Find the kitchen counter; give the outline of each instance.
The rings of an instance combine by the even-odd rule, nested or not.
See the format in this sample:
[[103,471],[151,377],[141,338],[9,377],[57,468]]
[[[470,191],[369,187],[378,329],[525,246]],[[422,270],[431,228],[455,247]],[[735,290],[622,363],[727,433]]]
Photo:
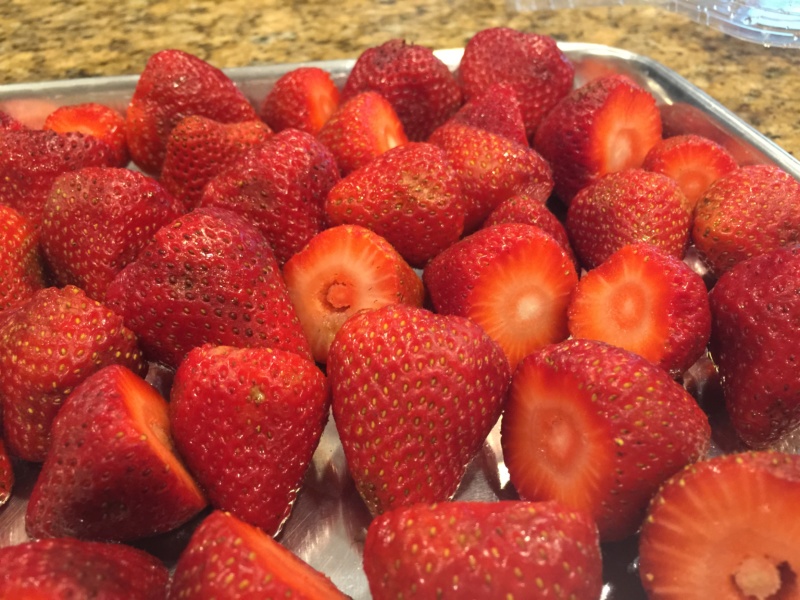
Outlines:
[[31,0],[8,0],[0,5],[0,84],[140,72],[151,53],[169,46],[191,52],[221,68],[275,62],[294,62],[357,56],[362,50],[396,36],[435,48],[460,47],[476,32],[486,27],[505,26],[547,34],[559,40],[600,43],[618,47],[655,59],[688,79],[797,157],[800,152],[800,50],[768,48],[735,39],[659,8],[622,6],[554,11],[519,12],[509,9],[502,0],[355,0],[338,3],[319,0],[288,3],[278,1],[234,0],[218,3],[212,0],[122,0],[112,3],[88,0],[78,6]]

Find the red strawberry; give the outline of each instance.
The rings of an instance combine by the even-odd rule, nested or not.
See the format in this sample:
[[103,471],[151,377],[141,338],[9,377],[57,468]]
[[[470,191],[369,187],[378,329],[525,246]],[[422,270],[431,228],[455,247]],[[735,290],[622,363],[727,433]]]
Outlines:
[[26,530],[31,537],[72,537],[103,540],[132,540],[168,531],[182,525],[206,506],[206,500],[173,451],[167,404],[154,388],[124,366],[111,365],[90,376],[69,395],[53,423],[52,449],[44,463],[31,495],[26,514]]
[[800,565],[800,549],[797,542],[800,530],[796,516],[800,493],[800,457],[781,453],[763,452],[723,456],[689,466],[666,482],[652,502],[641,532],[639,572],[648,597],[654,600],[688,600],[757,598],[762,599],[793,598],[797,596],[796,574]]
[[208,182],[234,164],[252,148],[265,142],[271,135],[271,131],[260,119],[235,123],[221,123],[205,117],[194,115],[181,120],[172,130],[167,141],[165,157],[160,179],[161,184],[173,195],[181,201],[187,209],[193,208],[199,203]]
[[138,80],[133,96],[127,109],[126,124],[126,137],[132,160],[145,171],[154,174],[159,173],[163,164],[168,138],[172,128],[189,115],[199,115],[224,123],[246,121],[258,119],[257,113],[242,93],[223,72],[197,57],[175,49],[158,51],[150,57]]
[[111,166],[114,161],[112,149],[104,141],[78,133],[62,134],[50,131],[26,130],[22,131],[7,131],[0,135],[0,201],[12,207],[29,220],[34,227],[39,227],[43,207],[53,182],[60,174],[90,166]]
[[327,369],[333,397],[333,413],[350,472],[363,499],[373,514],[420,502],[445,501],[455,493],[468,464],[478,451],[499,416],[509,381],[509,367],[499,347],[475,324],[459,317],[435,315],[422,309],[400,305],[390,305],[373,311],[361,312],[346,321],[334,339],[328,358]]
[[737,168],[736,160],[724,147],[707,138],[696,135],[679,135],[659,141],[650,149],[641,168],[666,175],[676,180],[691,206],[695,206],[710,185],[720,177]]
[[2,110],[0,110],[0,131],[21,131],[27,129],[27,127],[14,117]]
[[214,507],[227,511],[274,536],[288,516],[326,422],[329,408],[329,389],[325,376],[313,363],[293,353],[265,348],[243,348],[203,346],[190,352],[177,370],[170,396],[170,420],[177,449]]
[[325,203],[325,210],[330,223],[334,225],[357,224],[372,230],[388,240],[411,266],[422,268],[431,258],[460,239],[464,223],[464,202],[457,176],[440,148],[431,144],[413,142],[387,151],[362,168],[346,177],[330,190]]
[[463,87],[465,96],[469,100],[481,94],[493,83],[502,82],[513,85],[516,89],[528,137],[533,135],[542,119],[554,106],[573,89],[574,67],[564,53],[559,49],[555,40],[548,36],[501,27],[483,29],[473,36],[466,45],[458,71],[458,78]]
[[516,90],[512,85],[505,83],[495,83],[484,89],[467,101],[450,121],[472,126],[507,138],[524,146],[529,145],[522,113]]
[[334,159],[330,152],[310,134],[290,129],[275,135],[266,142],[243,155],[226,170],[209,182],[200,201],[199,206],[225,208],[242,215],[262,233],[271,245],[279,264],[283,264],[325,226],[324,202],[329,190],[340,180]]
[[376,233],[356,225],[342,225],[325,230],[314,237],[305,248],[296,254],[285,264],[283,272],[290,296],[307,337],[315,360],[322,363],[327,361],[329,349],[335,335],[347,319],[361,310],[379,308],[387,304],[400,303],[416,306],[422,306],[424,292],[421,279],[387,241]]
[[692,240],[703,256],[714,274],[718,276],[738,262],[773,249],[800,241],[800,183],[787,173],[772,165],[754,165],[742,167],[723,176],[711,185],[697,205],[692,230]]
[[19,305],[32,296],[35,292],[44,287],[43,269],[39,251],[39,233],[31,227],[30,221],[10,207],[0,203],[0,271],[3,275],[0,279],[0,312]]
[[364,566],[373,600],[393,600],[397,598],[445,598],[468,597],[474,600],[505,598],[543,598],[554,592],[553,597],[572,598],[598,598],[602,585],[602,565],[596,525],[587,514],[572,511],[555,502],[536,503],[506,502],[458,502],[430,505],[421,504],[391,511],[375,518],[368,528],[364,551]]
[[364,92],[348,100],[337,110],[319,132],[318,138],[334,155],[342,176],[364,166],[374,158],[390,149],[408,142],[408,138],[396,113],[389,102],[376,92]]
[[482,327],[502,348],[513,370],[520,359],[544,345],[561,341],[567,337],[567,308],[572,291],[578,280],[571,259],[554,238],[537,227],[524,224],[502,224],[476,232],[437,256],[425,269],[423,278],[437,312],[467,317]]
[[409,139],[413,141],[424,141],[439,126],[455,113],[462,103],[462,96],[460,87],[446,65],[428,48],[393,38],[377,47],[369,48],[360,55],[350,72],[342,92],[343,99],[348,100],[361,92],[376,91],[390,102],[397,114]]
[[800,345],[798,326],[800,322],[800,246],[795,245],[768,252],[737,264],[721,277],[710,293],[712,324],[711,352],[721,374],[726,404],[735,430],[744,441],[753,446],[762,446],[775,441],[800,425],[800,371],[797,367]]
[[154,179],[127,169],[107,167],[90,167],[58,176],[44,206],[41,230],[41,243],[45,256],[59,283],[80,286],[90,297],[103,301],[108,286],[119,271],[133,259],[159,228],[182,214],[182,206]]
[[76,132],[99,139],[109,145],[112,150],[112,166],[123,167],[128,163],[129,159],[125,130],[125,119],[119,112],[101,103],[85,103],[60,107],[47,116],[42,128],[60,133]]
[[169,581],[169,573],[165,566],[154,557],[140,550],[119,544],[86,541],[69,538],[29,541],[19,545],[0,548],[0,564],[4,565],[0,573],[0,598],[24,600],[46,600],[66,598],[104,600],[165,600]]
[[340,101],[339,91],[328,72],[317,67],[301,67],[293,70],[279,78],[265,98],[260,108],[260,116],[272,130],[277,132],[290,128],[296,129],[316,135],[337,109]]
[[623,171],[609,174],[583,189],[574,198],[567,211],[566,225],[573,247],[582,265],[588,269],[593,269],[605,261],[612,254],[627,244],[645,242],[655,246],[667,254],[682,259],[687,245],[691,222],[691,208],[677,184],[667,176],[639,169],[628,169]]
[[293,307],[273,253],[264,237],[239,215],[218,208],[199,208],[158,230],[150,244],[127,266],[119,273],[107,290],[107,303],[125,318],[126,323],[139,337],[142,346],[151,358],[175,368],[191,349],[207,343],[245,347],[272,347],[295,352],[310,359],[310,351]]
[[312,568],[263,532],[226,513],[215,511],[206,518],[194,533],[178,562],[170,589],[169,600],[206,600],[210,598],[235,598],[239,600],[260,600],[266,598],[294,598],[312,600],[346,600],[346,596],[339,592],[326,576]]
[[593,80],[573,92],[559,103],[542,121],[535,137],[534,147],[552,165],[556,193],[567,205],[579,190],[606,174],[641,166],[649,150],[661,139],[662,127],[660,113],[652,95],[621,74]]
[[430,142],[443,148],[448,159],[458,175],[466,202],[465,232],[470,233],[478,228],[499,203],[512,196],[523,193],[545,198],[549,196],[553,183],[550,167],[544,159],[532,149],[514,142],[506,137],[467,125],[456,123],[449,123],[433,132]]
[[706,288],[702,278],[680,260],[663,252],[648,244],[626,245],[613,254],[604,262],[581,278],[575,289],[568,310],[570,334],[574,337],[599,340],[635,352],[678,377],[703,355],[710,336],[711,316]]
[[122,319],[106,306],[87,297],[79,288],[68,286],[62,289],[48,288],[38,291],[32,298],[9,314],[0,326],[0,394],[3,404],[5,440],[12,454],[29,461],[43,461],[50,445],[51,424],[63,401],[80,382],[107,365],[120,363],[142,374],[145,369],[134,334],[123,325]]
[[14,473],[11,461],[3,443],[2,437],[0,437],[0,508],[9,500],[14,484]]
[[502,423],[502,448],[511,480],[522,498],[533,500],[556,499],[577,510],[587,511],[596,519],[602,541],[620,540],[634,533],[641,523],[647,503],[663,481],[687,464],[701,458],[708,448],[710,436],[708,420],[693,398],[663,370],[639,356],[617,347],[590,340],[571,340],[545,348],[525,358],[515,372]]

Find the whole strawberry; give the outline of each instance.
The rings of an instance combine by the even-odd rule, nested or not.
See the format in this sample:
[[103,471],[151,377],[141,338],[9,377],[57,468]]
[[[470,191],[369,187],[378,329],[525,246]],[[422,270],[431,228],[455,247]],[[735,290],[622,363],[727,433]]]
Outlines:
[[428,48],[393,38],[377,47],[369,48],[361,54],[352,68],[342,91],[342,97],[345,101],[364,91],[376,91],[390,102],[403,125],[403,129],[411,141],[425,141],[433,130],[455,113],[462,103],[461,89],[446,65]]
[[324,202],[327,194],[340,179],[333,156],[323,145],[310,134],[289,128],[277,134],[240,157],[226,170],[210,181],[200,199],[199,206],[224,208],[242,215],[261,232],[270,244],[281,266],[325,226]]
[[507,138],[524,146],[528,145],[525,125],[516,88],[509,83],[494,83],[467,101],[450,120],[456,122],[482,129]]
[[773,250],[739,263],[721,276],[709,295],[712,315],[712,332],[710,350],[721,374],[725,400],[733,427],[742,439],[751,446],[763,446],[775,441],[800,425],[800,372],[795,365],[800,351],[800,337],[797,332],[800,321],[800,246],[794,245]]
[[192,348],[208,343],[245,347],[264,346],[288,350],[310,358],[310,349],[290,300],[275,257],[265,238],[241,216],[220,208],[199,208],[159,229],[138,257],[118,274],[107,290],[107,303],[123,317],[126,323],[138,336],[143,349],[153,359],[175,368]]
[[290,128],[297,129],[316,135],[336,110],[340,101],[340,93],[328,72],[318,67],[299,67],[280,77],[264,99],[260,108],[260,116],[271,129],[277,132]]
[[293,353],[265,348],[240,348],[203,346],[190,352],[177,370],[170,396],[170,419],[176,446],[190,471],[205,490],[212,506],[231,513],[274,536],[288,516],[327,419],[329,406],[329,390],[325,376],[312,362]]
[[169,133],[182,119],[191,115],[199,115],[224,123],[256,120],[259,116],[243,94],[223,72],[198,57],[176,49],[166,49],[152,55],[141,73],[126,113],[126,137],[131,157],[136,164],[147,173],[156,174],[162,170]]
[[141,173],[122,168],[102,167],[90,167],[61,175],[54,183],[44,207],[41,229],[41,244],[48,263],[60,285],[72,284],[82,288],[90,297],[103,301],[108,286],[119,271],[132,261],[159,228],[182,214],[183,208],[157,181]]
[[390,305],[373,311],[359,313],[346,321],[334,339],[328,358],[327,369],[333,397],[333,413],[350,472],[362,497],[373,515],[413,503],[443,501],[454,495],[469,462],[479,450],[499,415],[508,385],[510,370],[500,348],[475,324],[461,317],[435,315],[423,309],[401,305]]
[[26,531],[32,537],[76,537],[86,539],[124,541],[155,535],[178,527],[200,512],[206,505],[205,498],[174,452],[171,439],[167,404],[153,387],[128,369],[118,365],[111,365],[92,375],[70,394],[54,421],[52,447],[33,488],[26,512]]
[[9,206],[0,204],[0,271],[3,275],[0,279],[0,312],[18,305],[24,302],[45,285],[41,258],[39,251],[39,234],[31,225],[30,221]]
[[460,238],[464,223],[464,202],[457,176],[440,148],[431,144],[412,142],[387,151],[362,168],[350,174],[332,188],[325,201],[325,211],[331,225],[354,224],[368,228],[388,240],[410,265],[422,268],[428,261]]
[[87,297],[78,287],[67,286],[61,289],[46,287],[8,315],[0,325],[0,394],[3,404],[3,421],[5,440],[11,453],[26,460],[41,462],[49,449],[51,423],[65,399],[75,387],[93,373],[110,364],[123,364],[141,374],[146,369],[134,334],[124,326],[122,318],[104,305]]
[[452,599],[468,597],[477,600],[503,598],[540,598],[547,591],[555,590],[563,598],[598,598],[602,585],[602,568],[597,528],[589,515],[569,509],[556,502],[535,503],[506,501],[502,502],[457,502],[399,508],[376,517],[369,526],[364,551],[364,566],[373,600],[393,600],[397,598],[433,598]]

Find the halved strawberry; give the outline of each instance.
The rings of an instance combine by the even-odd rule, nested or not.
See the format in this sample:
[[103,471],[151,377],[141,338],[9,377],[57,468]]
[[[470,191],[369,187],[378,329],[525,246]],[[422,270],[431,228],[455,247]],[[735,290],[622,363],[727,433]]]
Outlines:
[[113,166],[123,167],[128,163],[129,159],[125,130],[125,118],[117,111],[102,104],[90,102],[79,104],[59,107],[46,118],[42,128],[60,133],[77,132],[97,138],[108,144],[113,152]]
[[342,225],[324,231],[315,236],[304,249],[297,253],[285,264],[283,272],[291,299],[310,344],[314,358],[318,362],[326,362],[330,345],[337,331],[350,316],[364,309],[376,309],[389,304],[402,303],[421,307],[423,299],[422,281],[408,264],[384,238],[368,229],[355,225]]
[[377,156],[394,147],[407,143],[408,139],[396,112],[390,103],[378,93],[369,91],[359,94],[345,102],[321,129],[317,137],[334,155],[342,177],[365,165]]
[[622,74],[591,81],[564,98],[542,121],[536,133],[534,147],[552,166],[556,193],[567,205],[579,190],[603,175],[629,168],[641,166],[650,148],[661,139],[662,127],[660,113],[653,96]]
[[0,438],[0,507],[2,507],[10,498],[14,483],[14,474],[10,458],[5,448],[2,438]]
[[682,261],[666,254],[649,244],[626,245],[608,258],[605,262],[582,277],[575,289],[568,311],[570,332],[573,337],[601,340],[639,354],[677,376],[687,369],[701,356],[710,337],[711,315],[706,287],[701,277]]
[[481,230],[452,246],[433,259],[424,270],[423,278],[437,312],[467,317],[477,323],[501,346],[513,369],[524,356],[545,345],[561,341],[567,337],[567,304],[578,279],[572,261],[556,240],[539,228],[531,225],[512,223],[498,225]]
[[733,600],[748,598],[779,600],[797,598],[800,594],[800,543],[800,522],[797,518],[797,507],[800,502],[800,456],[770,452],[724,455],[687,467],[666,482],[652,502],[641,532],[639,573],[648,597],[654,600],[704,600],[710,598]]
[[278,132],[288,128],[298,129],[314,135],[318,133],[339,106],[340,94],[329,73],[317,67],[299,67],[280,77],[265,98],[260,108],[260,115],[263,120],[273,131]]

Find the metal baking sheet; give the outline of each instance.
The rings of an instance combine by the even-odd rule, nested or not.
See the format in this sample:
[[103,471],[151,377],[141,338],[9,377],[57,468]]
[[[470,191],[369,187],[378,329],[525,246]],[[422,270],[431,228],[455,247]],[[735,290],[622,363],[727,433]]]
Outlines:
[[[356,600],[369,600],[369,591],[361,566],[361,553],[370,516],[360,499],[350,478],[334,424],[330,420],[315,454],[292,514],[278,537],[282,543],[313,566],[328,575],[341,590]],[[743,164],[773,163],[779,166],[800,180],[800,162],[713,99],[666,67],[652,60],[623,50],[595,44],[559,43],[562,49],[576,65],[576,86],[601,74],[624,73],[653,93],[660,107],[666,135],[699,133],[722,144]],[[139,77],[132,75],[0,86],[0,109],[9,100],[38,99],[61,105],[90,101],[100,102],[124,111]],[[478,457],[473,461],[456,496],[457,500],[491,500],[516,498],[502,460],[498,427],[494,428]],[[604,579],[603,599],[636,600],[645,599],[636,570],[636,538],[604,547]],[[344,60],[234,68],[225,70],[255,105],[259,104],[278,77],[299,66],[317,66],[328,70],[336,83],[342,85],[355,61]],[[12,498],[0,512],[0,547],[21,543],[28,539],[24,530],[24,511],[37,471],[36,466],[14,461],[17,482]],[[138,544],[173,565],[199,518],[179,530]],[[452,69],[457,68],[463,51],[459,48],[435,52]],[[153,371],[153,381],[158,384],[170,380]],[[714,388],[692,380],[692,389]]]

